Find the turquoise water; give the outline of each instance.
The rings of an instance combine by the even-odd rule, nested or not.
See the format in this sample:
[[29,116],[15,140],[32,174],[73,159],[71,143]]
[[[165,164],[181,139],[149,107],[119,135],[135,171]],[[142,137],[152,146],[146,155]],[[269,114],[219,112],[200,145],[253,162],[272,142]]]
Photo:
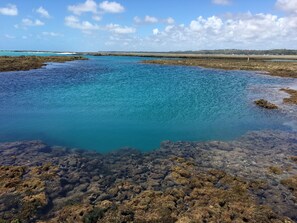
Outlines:
[[237,138],[249,130],[272,129],[284,129],[285,117],[276,111],[268,111],[255,107],[250,99],[254,94],[250,87],[255,86],[281,84],[287,85],[291,80],[258,75],[250,72],[234,71],[222,71],[192,67],[148,65],[139,63],[145,58],[129,57],[90,57],[89,61],[75,61],[63,64],[52,64],[39,70],[0,73],[0,141],[7,141],[40,139],[52,145],[60,145],[98,150],[104,152],[126,146],[134,147],[144,150],[156,149],[162,140],[191,140],[195,141],[206,140],[227,140]]

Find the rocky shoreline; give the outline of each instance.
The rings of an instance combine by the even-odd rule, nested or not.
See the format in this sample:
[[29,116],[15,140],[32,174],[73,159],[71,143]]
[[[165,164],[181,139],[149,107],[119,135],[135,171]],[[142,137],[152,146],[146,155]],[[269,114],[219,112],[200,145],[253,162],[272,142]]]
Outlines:
[[[271,101],[261,98],[263,99],[258,99],[254,101],[254,104],[262,108],[272,110],[279,109],[283,111],[286,115],[292,116],[292,112],[293,114],[293,119],[296,119],[296,116],[294,116],[295,110],[296,112],[297,98],[297,90],[290,88],[278,88],[276,91],[280,93],[283,92],[286,94],[281,97],[280,96],[281,100],[282,101],[274,102],[272,98],[269,98],[269,96],[265,96]],[[271,102],[272,99],[273,102]]]
[[197,66],[207,68],[229,70],[239,70],[254,71],[267,74],[268,75],[282,77],[286,77],[297,78],[297,60],[288,61],[283,59],[277,60],[269,59],[258,57],[249,58],[248,56],[244,57],[233,57],[235,58],[224,56],[219,57],[209,57],[178,59],[170,59],[148,60],[144,60],[143,63],[148,64],[171,65],[193,66]]
[[282,91],[290,95],[289,96],[288,98],[284,98],[283,101],[283,102],[288,104],[292,104],[296,105],[297,103],[297,90],[292,89],[288,88],[284,88],[286,89],[280,89],[280,91]]
[[81,60],[87,60],[87,58],[80,56],[0,56],[0,72],[17,71],[24,71],[41,68],[46,65],[46,63],[54,62],[57,63],[62,63],[70,61]]
[[225,142],[214,141],[210,142],[162,142],[160,149],[146,153],[142,153],[136,150],[127,148],[107,154],[100,154],[96,152],[50,146],[38,141],[0,143],[0,222],[183,222],[297,222],[297,133],[274,131],[252,132],[235,141]]

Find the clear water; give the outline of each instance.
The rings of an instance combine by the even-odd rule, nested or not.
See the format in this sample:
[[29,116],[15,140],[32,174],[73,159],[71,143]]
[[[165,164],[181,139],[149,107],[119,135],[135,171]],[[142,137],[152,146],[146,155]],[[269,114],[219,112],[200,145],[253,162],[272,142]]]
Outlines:
[[53,64],[41,69],[29,71],[0,73],[0,141],[7,141],[40,139],[52,145],[60,145],[98,150],[104,152],[126,146],[134,147],[144,150],[156,149],[162,140],[190,140],[194,141],[205,140],[227,140],[235,138],[250,130],[287,128],[282,124],[286,121],[284,116],[276,111],[268,111],[255,107],[251,100],[251,85],[264,86],[276,84],[287,84],[292,80],[259,75],[250,72],[232,71],[222,71],[192,67],[148,65],[139,63],[145,58],[129,57],[90,57],[89,61],[75,61],[63,64]]

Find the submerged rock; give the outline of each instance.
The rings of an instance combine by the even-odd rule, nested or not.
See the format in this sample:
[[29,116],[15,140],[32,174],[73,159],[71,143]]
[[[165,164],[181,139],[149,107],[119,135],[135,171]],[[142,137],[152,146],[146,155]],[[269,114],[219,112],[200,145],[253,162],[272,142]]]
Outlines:
[[283,101],[284,103],[291,104],[295,104],[296,106],[297,102],[297,90],[286,88],[285,89],[283,88],[279,90],[285,92],[291,96],[288,98],[284,98]]
[[281,183],[287,187],[290,189],[288,190],[291,190],[295,198],[294,201],[297,205],[297,175],[294,176],[290,177],[282,180]]
[[55,179],[55,173],[56,169],[54,167],[50,168],[44,168],[44,166],[38,167],[10,166],[0,166],[0,197],[1,203],[0,210],[1,216],[3,220],[21,220],[21,222],[31,222],[38,218],[40,212],[46,208],[49,203],[49,199],[46,188],[46,181],[50,181]]
[[146,153],[142,153],[132,149],[125,149],[103,155],[94,152],[73,150],[47,146],[38,141],[0,144],[0,221],[9,222],[15,221],[28,222],[132,222],[283,222],[297,221],[296,206],[296,187],[297,165],[295,158],[297,154],[297,134],[284,132],[267,132],[251,132],[237,141],[225,142],[163,142],[160,149]]

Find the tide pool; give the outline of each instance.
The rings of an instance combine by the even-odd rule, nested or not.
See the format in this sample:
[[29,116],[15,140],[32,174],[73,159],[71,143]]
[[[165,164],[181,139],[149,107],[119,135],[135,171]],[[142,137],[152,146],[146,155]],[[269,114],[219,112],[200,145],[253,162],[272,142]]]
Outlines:
[[255,93],[251,90],[254,86],[281,85],[285,86],[290,83],[291,79],[271,77],[243,71],[224,71],[191,67],[150,65],[139,63],[146,58],[130,57],[89,57],[89,61],[75,61],[62,64],[51,64],[42,69],[27,71],[0,73],[0,141],[32,140],[39,139],[51,145],[57,145],[95,150],[105,152],[127,146],[147,151],[158,147],[161,141],[168,140],[176,141],[181,140],[199,141],[212,140],[229,140],[239,137],[248,131],[270,129],[286,129],[283,123],[289,120],[278,111],[266,111],[255,106],[251,99]]

